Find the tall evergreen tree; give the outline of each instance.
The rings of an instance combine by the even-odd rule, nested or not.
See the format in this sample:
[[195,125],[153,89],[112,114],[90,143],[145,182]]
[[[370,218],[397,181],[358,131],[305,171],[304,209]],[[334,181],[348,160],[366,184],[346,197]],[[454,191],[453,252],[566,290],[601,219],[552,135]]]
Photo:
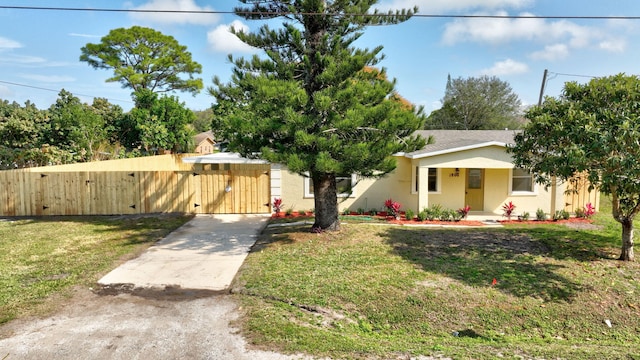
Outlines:
[[376,0],[240,0],[246,7],[237,8],[235,13],[247,19],[285,18],[281,28],[273,30],[266,24],[256,33],[235,32],[242,41],[265,52],[265,57],[254,56],[250,60],[229,58],[235,66],[231,82],[224,84],[217,77],[209,91],[215,98],[213,127],[217,137],[229,140],[229,149],[241,152],[245,156],[256,154],[272,162],[285,164],[290,171],[312,178],[316,215],[313,230],[339,230],[336,177],[352,174],[362,177],[384,176],[395,168],[394,152],[419,150],[424,144],[424,139],[411,135],[425,123],[421,110],[403,103],[394,92],[395,83],[387,80],[384,70],[379,71],[372,68],[382,59],[381,48],[357,49],[353,45],[368,25],[396,24],[408,20],[417,9],[381,14],[370,10]]

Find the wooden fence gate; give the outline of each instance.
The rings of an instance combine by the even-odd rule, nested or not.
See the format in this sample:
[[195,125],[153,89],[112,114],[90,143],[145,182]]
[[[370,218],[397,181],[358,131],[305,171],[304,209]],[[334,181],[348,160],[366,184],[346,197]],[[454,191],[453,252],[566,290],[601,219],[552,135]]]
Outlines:
[[80,215],[136,214],[169,212],[222,214],[227,213],[270,213],[270,165],[251,165],[244,168],[235,168],[231,170],[121,171],[34,172],[16,170],[0,172],[0,216]]

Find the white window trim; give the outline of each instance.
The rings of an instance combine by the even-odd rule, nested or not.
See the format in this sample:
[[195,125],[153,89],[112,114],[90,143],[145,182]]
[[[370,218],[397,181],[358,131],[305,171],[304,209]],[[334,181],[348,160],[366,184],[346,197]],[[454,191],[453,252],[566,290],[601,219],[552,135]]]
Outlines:
[[[357,176],[354,174],[351,175],[352,190],[350,194],[344,193],[337,194],[337,198],[356,198]],[[312,179],[306,173],[303,177],[304,198],[314,198],[314,194],[310,190],[310,182]],[[342,177],[336,177],[339,178],[344,178]]]
[[533,177],[532,178],[533,187],[533,191],[513,191],[513,168],[509,169],[509,180],[508,184],[509,188],[509,195],[514,196],[534,196],[538,195],[538,185]]
[[[437,177],[436,182],[436,191],[428,191],[428,194],[441,194],[442,190],[441,182],[442,180],[442,168],[435,168]],[[412,166],[412,171],[411,194],[417,194],[420,192],[416,190],[417,186],[416,185],[417,173],[419,166]],[[428,179],[424,183],[428,188]],[[423,183],[422,181],[419,182]]]

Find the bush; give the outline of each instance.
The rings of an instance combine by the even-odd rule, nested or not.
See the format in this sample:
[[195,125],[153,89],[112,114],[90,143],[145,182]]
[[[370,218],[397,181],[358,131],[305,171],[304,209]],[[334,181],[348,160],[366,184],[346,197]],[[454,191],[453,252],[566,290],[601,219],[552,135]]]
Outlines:
[[575,214],[576,218],[586,218],[586,215],[584,210],[580,208],[579,208],[575,210]]
[[521,216],[520,217],[521,220],[524,221],[528,221],[530,217],[530,213],[528,212],[523,212]]
[[358,215],[364,215],[365,213],[365,209],[363,208],[358,208],[356,212],[357,212]]
[[443,210],[442,206],[438,204],[435,204],[430,207],[424,208],[423,210],[427,215],[427,220],[432,221],[438,219],[440,219],[441,214]]
[[560,220],[567,220],[570,218],[570,214],[568,211],[564,210],[557,210],[553,216],[553,220],[555,221]]
[[439,217],[437,218],[441,221],[451,221],[452,219],[451,211],[447,209],[441,211]]
[[405,212],[405,219],[408,220],[413,220],[414,218],[414,211],[410,209],[407,209]]
[[293,210],[292,208],[288,208],[285,212],[286,217],[287,216],[291,216],[293,214]]
[[342,215],[350,215],[351,213],[350,209],[349,208],[345,208],[344,210],[343,208]]
[[378,214],[378,210],[374,208],[370,210],[369,209],[369,214],[372,216],[376,216]]
[[543,210],[539,208],[536,212],[536,220],[541,221],[545,221],[547,218],[546,214]]
[[427,213],[426,211],[422,211],[418,213],[417,217],[419,221],[425,221],[427,218]]

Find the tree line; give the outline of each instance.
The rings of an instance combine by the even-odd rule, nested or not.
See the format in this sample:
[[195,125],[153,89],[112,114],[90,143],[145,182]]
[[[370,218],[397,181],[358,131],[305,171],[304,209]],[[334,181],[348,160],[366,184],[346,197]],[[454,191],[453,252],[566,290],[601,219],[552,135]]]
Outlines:
[[91,104],[81,102],[79,98],[63,88],[58,95],[56,102],[47,109],[38,109],[32,102],[27,102],[23,105],[5,100],[0,100],[0,169],[9,169],[141,156],[158,154],[165,151],[178,152],[186,152],[193,151],[193,137],[195,133],[210,128],[210,112],[201,112],[197,114],[190,110],[174,96],[161,96],[146,89],[138,90],[133,95],[136,106],[128,112],[104,98],[95,98]]

